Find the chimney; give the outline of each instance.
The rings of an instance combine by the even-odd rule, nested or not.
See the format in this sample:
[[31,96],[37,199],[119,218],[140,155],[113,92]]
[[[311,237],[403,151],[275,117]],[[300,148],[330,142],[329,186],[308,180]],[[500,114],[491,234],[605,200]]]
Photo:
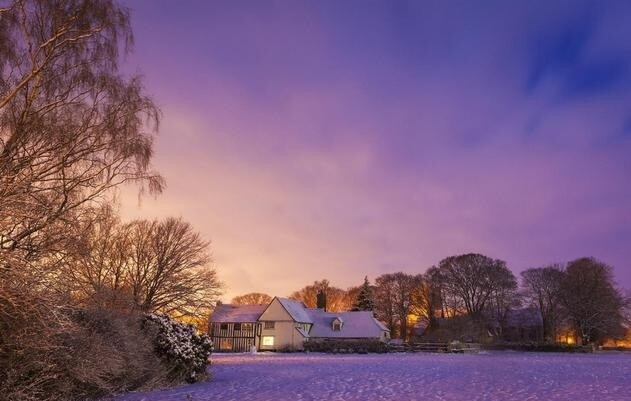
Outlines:
[[325,311],[326,311],[326,294],[323,290],[319,290],[316,297],[316,307]]

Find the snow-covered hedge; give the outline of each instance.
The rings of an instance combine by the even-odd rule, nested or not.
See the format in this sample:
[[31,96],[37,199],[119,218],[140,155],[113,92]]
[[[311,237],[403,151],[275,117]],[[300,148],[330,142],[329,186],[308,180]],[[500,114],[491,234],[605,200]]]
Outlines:
[[340,339],[336,340],[310,340],[304,343],[304,347],[305,351],[315,352],[338,353],[384,353],[388,351],[387,344],[377,340],[349,340]]
[[154,314],[145,314],[144,319],[145,327],[149,328],[155,333],[154,344],[158,354],[169,368],[174,380],[181,379],[190,382],[195,382],[205,378],[206,369],[209,357],[213,349],[212,341],[207,334],[197,334],[192,325],[178,322],[164,315]]

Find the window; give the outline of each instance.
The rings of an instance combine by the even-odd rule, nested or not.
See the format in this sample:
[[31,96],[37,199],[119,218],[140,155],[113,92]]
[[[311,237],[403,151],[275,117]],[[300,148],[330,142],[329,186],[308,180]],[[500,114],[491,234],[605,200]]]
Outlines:
[[223,350],[231,350],[233,345],[233,343],[232,339],[226,338],[222,338],[220,341],[220,349]]
[[306,333],[308,333],[310,328],[310,325],[307,323],[296,323],[295,326],[296,327],[303,330]]
[[274,346],[274,336],[263,336],[262,339],[262,345],[265,346]]
[[274,329],[275,327],[275,322],[273,321],[267,321],[265,322],[264,323],[264,329]]
[[240,331],[241,329],[241,324],[239,323],[235,323],[234,326],[234,330],[236,331]]
[[220,326],[220,330],[228,330],[228,324],[226,323],[221,323]]
[[333,324],[333,331],[341,331],[341,323],[339,321],[335,321]]
[[253,328],[253,324],[251,323],[242,323],[241,326],[241,330],[246,331],[251,331]]

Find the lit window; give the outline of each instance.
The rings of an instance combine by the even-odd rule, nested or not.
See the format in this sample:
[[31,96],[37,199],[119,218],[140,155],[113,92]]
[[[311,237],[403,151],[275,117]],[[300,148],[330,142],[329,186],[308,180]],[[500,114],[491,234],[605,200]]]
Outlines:
[[220,349],[223,350],[231,350],[233,345],[232,339],[231,339],[224,338],[220,340]]
[[274,336],[263,336],[262,339],[262,345],[265,346],[274,346]]
[[264,323],[264,329],[274,329],[275,327],[275,322],[273,321],[267,321],[265,322]]

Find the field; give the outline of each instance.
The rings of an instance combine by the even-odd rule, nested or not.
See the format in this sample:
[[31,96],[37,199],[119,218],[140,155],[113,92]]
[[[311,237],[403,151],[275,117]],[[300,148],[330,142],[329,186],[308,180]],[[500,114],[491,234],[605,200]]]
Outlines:
[[478,354],[435,354],[335,355],[313,354],[213,354],[212,381],[162,391],[129,394],[118,397],[115,401],[135,401],[276,400],[460,400],[473,401],[512,400],[565,400],[582,401],[631,400],[631,353],[608,353],[580,354],[494,352]]

